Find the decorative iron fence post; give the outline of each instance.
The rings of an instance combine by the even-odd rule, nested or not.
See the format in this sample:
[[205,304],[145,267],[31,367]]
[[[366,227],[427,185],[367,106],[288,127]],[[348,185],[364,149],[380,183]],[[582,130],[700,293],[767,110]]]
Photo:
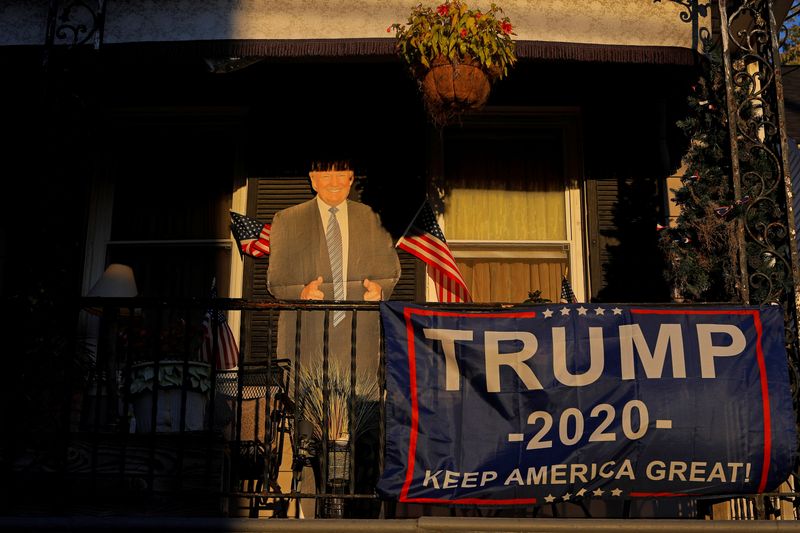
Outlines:
[[795,411],[798,412],[798,334],[797,319],[800,314],[800,279],[795,216],[792,205],[792,187],[789,168],[778,38],[772,0],[746,0],[728,5],[727,0],[719,0],[729,131],[731,145],[733,182],[736,205],[743,207],[739,222],[741,293],[745,303],[782,305],[784,310],[785,340],[788,353]]

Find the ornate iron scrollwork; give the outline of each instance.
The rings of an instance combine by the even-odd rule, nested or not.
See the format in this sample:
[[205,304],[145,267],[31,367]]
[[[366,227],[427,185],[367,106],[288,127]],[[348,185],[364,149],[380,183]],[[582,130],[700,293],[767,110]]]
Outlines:
[[71,49],[87,44],[93,39],[93,46],[98,49],[102,45],[106,0],[100,0],[89,1],[83,0],[70,0],[62,4],[59,0],[51,0],[48,13],[47,29],[45,47],[49,49],[56,45],[64,45]]
[[[710,34],[707,28],[703,27],[701,28],[699,24],[699,18],[708,16],[709,11],[711,4],[710,0],[704,3],[700,0],[669,0],[674,4],[681,6],[684,10],[678,15],[681,21],[692,24],[692,48],[697,52],[700,41],[710,38]],[[654,3],[660,3],[662,0],[653,0]]]
[[[680,19],[684,22],[690,22],[696,19],[698,15],[703,17],[707,16],[710,3],[701,4],[696,0],[671,0],[672,3],[677,4],[683,7],[685,11],[680,13]],[[654,0],[654,2],[659,2],[662,0]]]
[[721,22],[729,131],[731,139],[733,182],[737,202],[745,205],[740,220],[740,268],[743,300],[747,303],[780,305],[784,308],[785,334],[796,413],[800,404],[800,367],[797,320],[800,315],[800,282],[795,217],[792,206],[792,186],[789,171],[779,50],[778,46],[780,29],[775,23],[772,0],[744,0],[729,9],[725,0],[720,0]]

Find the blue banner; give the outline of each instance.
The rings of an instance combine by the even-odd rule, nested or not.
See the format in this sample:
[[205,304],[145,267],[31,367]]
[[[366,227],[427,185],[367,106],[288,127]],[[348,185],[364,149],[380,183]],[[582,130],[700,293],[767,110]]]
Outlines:
[[689,496],[771,491],[787,478],[793,464],[797,442],[784,339],[782,310],[778,307],[662,307],[603,304],[559,304],[496,312],[454,311],[390,301],[380,305],[385,334],[387,398],[385,468],[377,490],[402,502],[483,505],[528,505],[584,499]]

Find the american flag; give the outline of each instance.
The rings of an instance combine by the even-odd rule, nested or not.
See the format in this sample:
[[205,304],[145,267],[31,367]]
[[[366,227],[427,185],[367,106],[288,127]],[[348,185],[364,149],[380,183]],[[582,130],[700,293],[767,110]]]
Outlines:
[[433,281],[435,286],[439,302],[471,302],[472,298],[439,226],[434,213],[427,199],[415,217],[405,235],[400,238],[396,246],[423,260],[427,266],[427,272]]
[[[224,370],[236,367],[238,363],[238,346],[226,319],[225,313],[221,310],[209,308],[206,313],[202,324],[203,340],[200,349],[200,361],[210,362],[211,354],[215,354],[214,358],[217,370]],[[217,294],[215,280],[213,280],[210,298],[216,300]],[[212,327],[214,332],[212,336]]]
[[271,226],[252,218],[247,217],[238,213],[231,211],[231,216],[232,220],[231,229],[240,249],[240,253],[256,257],[260,257],[270,253],[270,232]]
[[577,299],[573,291],[570,283],[567,277],[563,275],[561,286],[561,302],[566,303],[577,303]]

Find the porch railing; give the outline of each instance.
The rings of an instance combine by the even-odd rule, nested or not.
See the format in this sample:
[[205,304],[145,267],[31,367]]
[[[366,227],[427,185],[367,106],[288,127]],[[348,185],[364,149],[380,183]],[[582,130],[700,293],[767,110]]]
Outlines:
[[[250,302],[236,300],[84,298],[80,306],[89,312],[84,323],[96,346],[94,363],[87,375],[77,377],[76,394],[83,396],[79,407],[74,406],[69,425],[69,455],[80,455],[83,468],[65,465],[65,474],[78,480],[82,491],[129,490],[132,483],[141,496],[156,498],[187,489],[202,492],[203,508],[225,514],[256,516],[320,516],[341,518],[355,514],[377,515],[373,479],[356,484],[364,465],[364,450],[356,450],[357,440],[347,432],[359,422],[371,424],[372,442],[369,470],[378,472],[382,464],[383,375],[374,376],[369,399],[355,395],[361,384],[356,382],[355,346],[351,351],[348,369],[333,364],[327,333],[318,339],[322,357],[319,366],[304,368],[300,358],[304,329],[298,328],[293,353],[276,353],[278,313],[296,310],[299,327],[303,314],[323,312],[326,329],[334,310],[349,310],[353,325],[363,312],[377,313],[378,304],[356,303],[345,304]],[[217,311],[239,312],[261,323],[265,350],[246,350],[250,332],[240,337],[231,362],[225,363],[227,322]]]
[[[351,323],[379,308],[373,303],[254,302],[234,299],[131,299],[83,298],[80,305],[85,312],[85,329],[96,339],[94,363],[86,374],[73,375],[62,427],[50,437],[60,446],[60,460],[41,468],[17,458],[9,483],[18,502],[29,501],[28,512],[43,512],[33,495],[56,492],[65,514],[142,514],[212,516],[365,518],[395,517],[393,504],[379,500],[373,488],[383,464],[385,384],[381,346],[377,390],[364,395],[357,381],[355,349],[351,348],[349,370],[337,376],[327,334],[320,337],[322,361],[318,368],[302,368],[302,327],[295,336],[294,353],[277,353],[274,334],[281,311],[298,311],[297,325],[305,313],[321,313],[326,326],[335,310],[351,311]],[[239,340],[237,369],[216,368],[215,357],[221,345],[217,336],[203,348],[210,331],[223,327],[217,309],[258,317],[268,338],[264,351],[244,358],[249,331]],[[746,518],[771,518],[780,514],[783,506],[791,516],[798,495],[790,489],[782,493],[747,496],[740,500],[749,510]],[[592,508],[572,503],[571,511],[547,505],[515,510],[501,516],[534,517],[592,517]],[[361,436],[354,431],[333,433],[333,414],[346,415],[348,431],[355,428],[358,407],[366,407],[372,424]],[[711,517],[713,499],[700,499],[683,503],[680,516]],[[316,414],[303,404],[303,388],[321,401]],[[627,503],[615,517],[637,516]],[[469,305],[469,310],[498,309],[494,306]],[[25,506],[12,504],[12,508],[25,510]]]

